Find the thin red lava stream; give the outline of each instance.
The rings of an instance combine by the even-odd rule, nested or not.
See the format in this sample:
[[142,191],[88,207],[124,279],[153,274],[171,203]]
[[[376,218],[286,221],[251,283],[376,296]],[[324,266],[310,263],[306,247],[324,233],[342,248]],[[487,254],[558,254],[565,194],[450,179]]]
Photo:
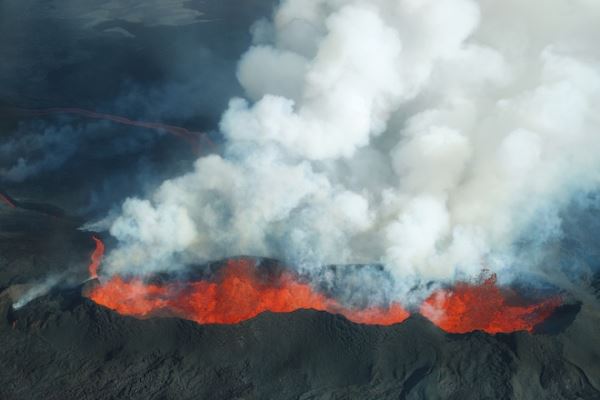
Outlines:
[[17,206],[14,200],[8,195],[2,192],[0,192],[0,201],[4,202],[7,205],[12,208],[17,208]]
[[202,132],[193,132],[185,128],[156,122],[151,122],[132,120],[128,118],[116,115],[96,112],[78,108],[58,108],[36,109],[10,108],[14,113],[31,116],[40,116],[56,114],[73,114],[93,119],[105,120],[120,124],[167,132],[188,141],[196,152],[199,152],[199,136],[204,135]]
[[420,313],[446,332],[455,333],[466,333],[479,330],[494,334],[521,331],[532,332],[537,325],[550,317],[557,307],[562,304],[562,299],[558,296],[535,302],[528,301],[511,289],[498,287],[496,283],[496,275],[483,272],[479,283],[458,283],[452,288],[435,291],[420,307]]
[[[284,271],[277,275],[260,274],[254,260],[246,258],[230,260],[212,280],[158,283],[148,283],[139,278],[125,279],[116,275],[92,288],[87,296],[95,302],[119,313],[143,319],[152,317],[171,316],[190,320],[203,324],[235,324],[252,318],[264,312],[286,313],[301,309],[313,309],[341,315],[356,323],[386,326],[401,323],[411,315],[399,303],[393,303],[388,307],[375,307],[364,309],[351,309],[315,290],[310,284],[303,282],[291,271]],[[541,302],[527,304],[514,293],[496,286],[495,275],[478,285],[461,283],[450,289],[436,292],[422,304],[420,313],[444,330],[453,333],[463,333],[480,330],[493,334],[523,330],[531,332],[536,325],[544,320],[561,304],[560,299],[552,298]],[[97,246],[89,270],[92,277],[96,277],[104,247],[101,241],[95,238]],[[513,305],[507,300],[512,297],[518,305]]]
[[215,279],[210,281],[174,282],[159,284],[148,284],[139,279],[126,280],[119,276],[115,276],[90,291],[89,298],[96,302],[121,314],[144,318],[160,315],[169,315],[191,320],[204,324],[235,324],[252,318],[264,312],[286,313],[301,309],[312,309],[343,315],[350,320],[359,323],[379,325],[390,325],[404,321],[410,314],[396,303],[386,309],[374,308],[354,310],[342,306],[337,302],[314,290],[309,284],[301,282],[290,272],[284,272],[277,276],[260,276],[252,259],[235,259],[228,262]]

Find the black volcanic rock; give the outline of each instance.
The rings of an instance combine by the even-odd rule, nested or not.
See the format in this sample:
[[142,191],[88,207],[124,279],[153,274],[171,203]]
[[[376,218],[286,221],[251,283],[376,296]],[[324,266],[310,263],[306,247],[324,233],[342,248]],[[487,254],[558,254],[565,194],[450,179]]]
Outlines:
[[491,335],[480,332],[463,335],[447,335],[421,316],[413,316],[401,324],[389,327],[357,325],[340,316],[308,310],[285,314],[266,313],[238,325],[202,325],[178,319],[158,319],[140,320],[116,314],[80,296],[80,288],[56,291],[35,300],[20,310],[13,310],[7,290],[1,295],[0,306],[3,371],[0,375],[0,399],[199,399],[372,399],[600,399],[600,336],[592,334],[600,324],[597,311],[583,308],[569,327],[554,335],[522,333]]
[[[4,266],[0,272],[0,358],[3,367],[0,373],[0,400],[34,399],[324,399],[600,399],[600,309],[591,287],[586,300],[566,305],[532,334],[524,333],[490,335],[480,332],[463,335],[446,334],[420,315],[413,315],[404,323],[389,327],[367,326],[353,323],[340,316],[308,310],[285,314],[266,313],[238,325],[199,325],[190,321],[169,318],[141,320],[119,315],[81,296],[82,289],[92,284],[69,284],[68,280],[82,282],[87,278],[86,266],[94,245],[89,233],[77,231],[72,223],[38,214],[13,210],[0,214]],[[45,276],[62,274],[64,279],[46,294],[17,310],[12,305]]]
[[76,229],[82,222],[75,219],[54,217],[27,210],[0,208],[0,289],[16,284],[33,283],[40,283],[50,278],[54,278],[76,282],[85,279],[87,272],[85,266],[89,261],[89,257],[95,245],[89,232],[83,232]]

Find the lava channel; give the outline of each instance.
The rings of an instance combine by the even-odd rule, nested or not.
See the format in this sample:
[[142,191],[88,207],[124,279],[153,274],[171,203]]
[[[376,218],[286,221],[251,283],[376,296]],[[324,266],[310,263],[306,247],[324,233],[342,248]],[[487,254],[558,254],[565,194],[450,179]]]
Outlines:
[[425,300],[420,309],[420,313],[446,332],[453,333],[467,333],[479,330],[492,334],[520,331],[533,332],[534,328],[553,314],[557,307],[563,303],[559,295],[540,301],[528,300],[512,289],[498,287],[496,283],[496,275],[483,272],[478,283],[458,283],[452,288],[438,290]]

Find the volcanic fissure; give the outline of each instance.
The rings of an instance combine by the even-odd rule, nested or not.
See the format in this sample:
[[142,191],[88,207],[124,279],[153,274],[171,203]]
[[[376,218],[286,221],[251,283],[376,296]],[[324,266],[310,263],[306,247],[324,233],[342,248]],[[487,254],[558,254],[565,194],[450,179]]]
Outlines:
[[[184,281],[150,282],[141,278],[125,278],[116,274],[106,280],[99,280],[86,294],[91,300],[120,314],[143,319],[155,317],[168,316],[191,320],[201,324],[235,324],[255,317],[263,312],[286,313],[301,309],[310,309],[342,315],[352,322],[363,324],[388,326],[404,322],[411,313],[395,302],[385,306],[361,308],[347,307],[315,289],[294,272],[286,270],[277,274],[260,274],[258,261],[251,258],[229,259],[212,279]],[[498,287],[495,274],[482,274],[479,283],[460,282],[451,288],[436,291],[423,302],[418,312],[445,331],[451,333],[466,333],[479,330],[492,334],[519,331],[533,331],[536,326],[548,318],[562,302],[559,296],[533,301],[522,296],[514,289]],[[104,251],[104,243],[94,235],[96,247],[92,254],[89,268],[90,279],[98,279],[98,271]]]

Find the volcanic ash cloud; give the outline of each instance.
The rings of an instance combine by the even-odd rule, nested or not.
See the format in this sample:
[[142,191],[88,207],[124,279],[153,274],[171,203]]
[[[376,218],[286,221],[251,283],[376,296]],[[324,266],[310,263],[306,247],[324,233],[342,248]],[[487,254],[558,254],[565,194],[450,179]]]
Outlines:
[[600,173],[599,117],[594,105],[600,104],[600,53],[595,42],[600,34],[600,2],[585,0],[565,1],[377,0],[284,0],[271,20],[262,20],[253,25],[254,44],[239,60],[238,79],[247,92],[247,99],[233,98],[219,125],[226,140],[223,153],[198,159],[192,173],[164,182],[150,199],[127,199],[109,231],[120,243],[107,257],[104,273],[153,272],[235,255],[276,257],[305,273],[318,275],[324,264],[382,263],[395,280],[394,295],[401,298],[411,286],[431,280],[449,280],[478,273],[483,267],[510,272],[527,261],[515,259],[514,244],[525,235],[536,246],[560,234],[559,212],[574,194],[597,189]]

